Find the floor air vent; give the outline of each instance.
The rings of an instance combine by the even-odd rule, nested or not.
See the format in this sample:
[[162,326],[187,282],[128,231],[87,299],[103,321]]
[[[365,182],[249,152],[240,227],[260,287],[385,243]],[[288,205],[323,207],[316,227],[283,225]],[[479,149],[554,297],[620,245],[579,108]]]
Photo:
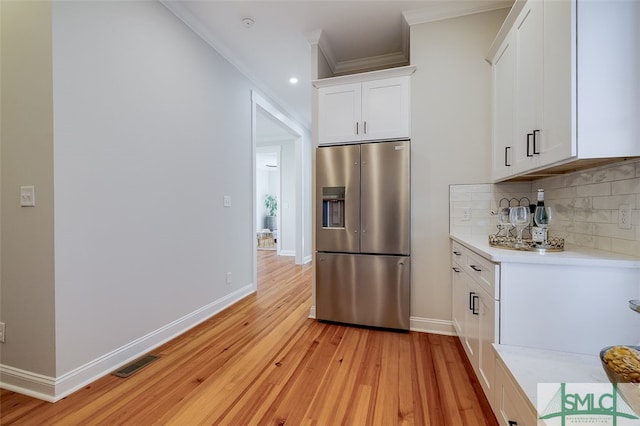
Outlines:
[[160,357],[156,355],[147,355],[125,366],[119,370],[112,373],[114,375],[118,377],[124,378],[128,377]]

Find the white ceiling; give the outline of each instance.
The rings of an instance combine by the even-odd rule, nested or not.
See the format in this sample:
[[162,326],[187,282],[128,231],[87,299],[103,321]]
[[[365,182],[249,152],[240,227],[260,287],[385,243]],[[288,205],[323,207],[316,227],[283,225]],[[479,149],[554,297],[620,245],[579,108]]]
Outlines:
[[[229,0],[225,1],[203,0],[161,0],[163,4],[187,24],[252,81],[264,95],[280,106],[286,113],[307,128],[311,127],[311,43],[318,43],[335,72],[356,72],[374,68],[376,63],[386,66],[408,64],[408,29],[410,25],[506,7],[512,4],[513,0],[469,0],[357,1],[304,0],[282,1],[265,0],[255,1]],[[248,29],[243,23],[243,18],[250,18],[256,23]],[[295,86],[287,82],[292,75],[300,80]]]

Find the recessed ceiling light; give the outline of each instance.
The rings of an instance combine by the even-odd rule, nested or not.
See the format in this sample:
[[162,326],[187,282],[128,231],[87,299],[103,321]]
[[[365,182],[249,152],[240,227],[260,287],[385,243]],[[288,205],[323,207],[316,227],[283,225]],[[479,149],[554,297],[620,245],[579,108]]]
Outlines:
[[245,28],[251,28],[255,23],[256,22],[252,19],[247,17],[242,19],[242,23]]
[[290,77],[289,79],[289,83],[293,85],[297,84],[299,80],[297,79],[299,78],[294,77]]

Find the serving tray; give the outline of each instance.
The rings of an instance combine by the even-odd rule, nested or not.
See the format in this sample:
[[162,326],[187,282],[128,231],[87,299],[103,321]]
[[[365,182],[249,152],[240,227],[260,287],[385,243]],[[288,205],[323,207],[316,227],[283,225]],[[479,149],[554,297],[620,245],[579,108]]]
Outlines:
[[559,237],[550,237],[546,243],[538,243],[534,242],[530,239],[523,239],[522,245],[517,245],[515,237],[507,236],[489,235],[489,246],[498,248],[521,251],[542,252],[540,253],[549,252],[559,252],[564,251],[564,239]]

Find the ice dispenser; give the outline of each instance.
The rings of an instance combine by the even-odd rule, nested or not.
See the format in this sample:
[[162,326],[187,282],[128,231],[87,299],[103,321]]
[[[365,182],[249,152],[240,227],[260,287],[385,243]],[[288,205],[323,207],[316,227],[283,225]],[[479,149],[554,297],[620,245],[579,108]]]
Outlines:
[[322,216],[323,228],[344,228],[345,206],[345,187],[322,187],[322,194],[323,205]]

